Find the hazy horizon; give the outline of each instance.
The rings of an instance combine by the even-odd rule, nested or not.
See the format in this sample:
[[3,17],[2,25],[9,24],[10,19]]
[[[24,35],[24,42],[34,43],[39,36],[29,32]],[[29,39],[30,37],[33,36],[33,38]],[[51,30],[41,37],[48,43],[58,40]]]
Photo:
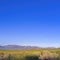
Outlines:
[[48,47],[60,47],[60,1],[54,0],[28,0],[30,1],[26,0],[9,0],[11,1],[7,0],[2,0],[4,1],[0,1],[0,45],[20,45],[33,46]]

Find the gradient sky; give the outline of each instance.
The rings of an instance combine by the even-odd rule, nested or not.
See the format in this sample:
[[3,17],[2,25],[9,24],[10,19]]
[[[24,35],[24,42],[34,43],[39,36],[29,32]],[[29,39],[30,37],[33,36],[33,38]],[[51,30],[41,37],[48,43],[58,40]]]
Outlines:
[[60,0],[0,0],[0,45],[13,45],[11,44],[16,45],[14,44],[19,45],[29,45],[33,46],[48,47],[60,47]]

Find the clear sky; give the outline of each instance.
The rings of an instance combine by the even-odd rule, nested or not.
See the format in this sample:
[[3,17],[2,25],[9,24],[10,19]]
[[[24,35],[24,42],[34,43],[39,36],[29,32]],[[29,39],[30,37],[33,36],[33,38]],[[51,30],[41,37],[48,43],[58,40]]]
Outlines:
[[44,47],[60,47],[60,0],[0,0],[0,45],[13,45],[11,44],[16,45],[14,44],[19,45],[30,45]]

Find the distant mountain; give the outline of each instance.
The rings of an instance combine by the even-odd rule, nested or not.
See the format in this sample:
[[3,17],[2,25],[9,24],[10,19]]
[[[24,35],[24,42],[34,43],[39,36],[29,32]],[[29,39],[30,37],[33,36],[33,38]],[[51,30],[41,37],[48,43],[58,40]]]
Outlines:
[[0,46],[0,50],[23,50],[34,49],[38,49],[40,47],[32,46],[25,46],[13,45],[7,45],[3,46]]

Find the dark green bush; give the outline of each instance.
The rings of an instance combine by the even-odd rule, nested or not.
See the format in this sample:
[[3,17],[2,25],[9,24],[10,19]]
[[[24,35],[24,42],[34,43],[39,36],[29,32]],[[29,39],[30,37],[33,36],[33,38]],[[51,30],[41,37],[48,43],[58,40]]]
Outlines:
[[26,55],[25,60],[39,60],[38,56],[27,56]]
[[10,53],[7,58],[7,60],[14,60],[12,55]]

